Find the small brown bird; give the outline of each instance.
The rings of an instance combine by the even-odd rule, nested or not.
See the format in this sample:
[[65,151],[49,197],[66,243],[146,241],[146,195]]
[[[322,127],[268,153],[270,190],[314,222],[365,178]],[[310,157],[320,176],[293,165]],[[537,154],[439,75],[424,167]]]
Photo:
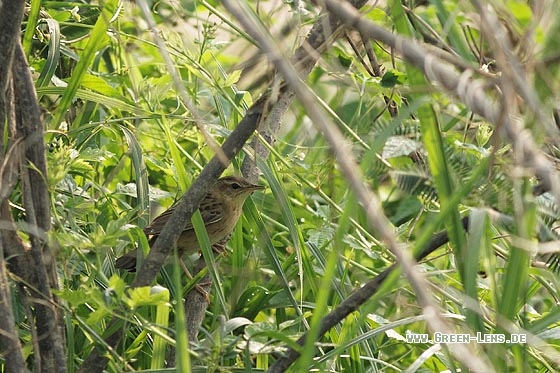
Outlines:
[[[203,199],[199,207],[210,241],[211,245],[223,243],[229,238],[242,212],[242,207],[247,197],[255,191],[265,187],[253,184],[241,177],[235,176],[226,176],[218,180]],[[187,253],[191,254],[199,250],[199,244],[192,223],[189,222],[178,239],[177,246],[180,255]],[[151,236],[149,243],[151,247],[174,211],[174,205],[160,215],[148,226],[143,230],[147,236]],[[137,250],[133,250],[116,260],[115,266],[132,272],[136,270]]]

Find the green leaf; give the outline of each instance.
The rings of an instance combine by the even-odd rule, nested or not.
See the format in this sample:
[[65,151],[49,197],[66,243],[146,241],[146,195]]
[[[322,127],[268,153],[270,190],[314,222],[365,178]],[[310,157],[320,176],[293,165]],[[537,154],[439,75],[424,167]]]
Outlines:
[[125,300],[131,309],[135,309],[142,306],[155,306],[168,303],[168,294],[164,292],[158,291],[153,291],[152,287],[148,286],[144,287],[139,287],[131,289],[128,294],[128,298]]
[[119,98],[122,97],[119,91],[108,84],[106,80],[101,77],[95,76],[91,74],[85,74],[82,79],[81,83],[82,87],[90,89],[96,92],[106,96]]
[[388,70],[383,76],[380,82],[381,86],[387,88],[391,88],[397,85],[401,85],[406,83],[407,82],[407,78],[406,74],[401,72],[397,70]]
[[237,83],[241,76],[242,70],[235,70],[228,74],[227,78],[223,84],[223,85],[228,86],[229,86],[233,85]]
[[61,43],[61,37],[59,23],[52,19],[43,20],[47,25],[49,32],[48,54],[40,74],[36,82],[36,87],[47,86],[54,75],[59,62]]
[[345,53],[342,49],[338,49],[338,47],[336,51],[337,53],[337,57],[340,64],[346,69],[348,69],[351,65],[353,61],[353,58],[349,55]]

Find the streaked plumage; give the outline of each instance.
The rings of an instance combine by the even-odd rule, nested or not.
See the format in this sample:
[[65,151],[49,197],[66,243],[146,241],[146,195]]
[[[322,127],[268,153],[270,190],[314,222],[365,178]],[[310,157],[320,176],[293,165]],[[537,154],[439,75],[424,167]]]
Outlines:
[[[252,184],[244,178],[236,176],[227,176],[218,180],[211,188],[209,192],[202,200],[199,209],[206,227],[211,244],[221,243],[229,237],[242,213],[242,207],[247,197],[256,190],[264,189],[262,186]],[[177,247],[181,253],[193,253],[200,249],[191,221],[186,226],[178,240]],[[150,237],[150,246],[153,244],[175,209],[175,204],[153,220],[151,224],[144,229],[144,233]],[[125,269],[132,272],[136,269],[137,249],[117,259],[115,264],[117,268]]]

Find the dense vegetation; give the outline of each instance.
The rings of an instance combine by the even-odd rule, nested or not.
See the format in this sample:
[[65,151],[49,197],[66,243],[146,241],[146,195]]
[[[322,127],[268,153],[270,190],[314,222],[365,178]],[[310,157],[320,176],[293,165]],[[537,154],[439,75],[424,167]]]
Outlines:
[[[15,369],[73,371],[214,371],[316,371],[388,372],[399,371],[557,371],[560,366],[560,283],[557,271],[559,174],[556,168],[560,135],[558,49],[560,5],[555,2],[495,1],[388,1],[380,6],[353,1],[360,13],[337,2],[264,1],[256,2],[223,1],[123,2],[117,1],[27,2],[2,0],[0,10],[0,33],[9,52],[0,60],[2,141],[1,228],[1,303],[0,367],[7,372]],[[209,265],[200,273],[192,269],[198,256],[184,259],[195,278],[190,278],[175,260],[167,261],[154,280],[149,268],[132,274],[114,268],[116,258],[137,247],[147,253],[149,244],[141,228],[186,193],[200,174],[202,189],[214,182],[225,166],[216,159],[239,151],[223,174],[242,174],[267,187],[252,196],[228,245],[228,254],[214,257],[209,246],[201,249]],[[185,325],[192,311],[184,297],[199,282],[210,291],[198,337],[189,347]],[[435,332],[477,335],[522,335],[524,342],[435,344]],[[22,96],[40,107],[44,142],[31,139],[41,130],[26,122]],[[16,84],[30,71],[37,97]],[[246,142],[238,128],[259,127],[241,149],[230,144]],[[427,334],[432,341],[413,343],[406,338]],[[204,190],[194,190],[186,197],[198,202]],[[22,19],[5,16],[19,6]],[[20,34],[6,32],[15,20]],[[50,286],[39,286],[43,272]]]

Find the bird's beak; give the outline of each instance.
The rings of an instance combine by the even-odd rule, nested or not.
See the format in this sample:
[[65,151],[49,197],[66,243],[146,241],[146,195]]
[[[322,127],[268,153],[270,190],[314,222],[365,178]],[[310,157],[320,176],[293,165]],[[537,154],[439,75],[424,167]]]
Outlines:
[[261,190],[265,189],[265,187],[261,185],[257,185],[255,184],[256,185],[251,185],[250,190],[251,188],[251,192],[258,191],[256,190]]

